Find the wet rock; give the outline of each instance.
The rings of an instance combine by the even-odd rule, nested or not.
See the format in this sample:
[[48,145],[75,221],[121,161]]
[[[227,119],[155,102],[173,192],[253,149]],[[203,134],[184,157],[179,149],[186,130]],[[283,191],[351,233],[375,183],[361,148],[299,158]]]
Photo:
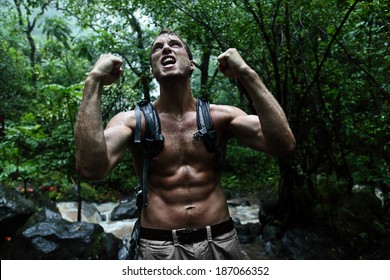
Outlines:
[[34,203],[24,198],[23,196],[16,192],[8,189],[0,185],[0,234],[1,242],[7,237],[12,236],[16,232],[19,227],[23,225],[30,216],[34,213],[35,209]]
[[282,228],[279,225],[272,222],[272,223],[267,224],[263,227],[261,235],[262,242],[263,240],[264,247],[263,249],[268,259],[287,259],[281,239],[284,233]]
[[241,244],[245,244],[254,242],[260,234],[260,224],[256,223],[249,223],[243,224],[239,223],[239,225],[236,221],[235,226]]
[[262,239],[267,242],[268,241],[272,241],[277,239],[281,239],[283,235],[283,231],[281,227],[277,225],[266,225],[263,230],[263,232]]
[[287,230],[282,239],[283,244],[285,251],[289,257],[289,259],[302,260],[308,259],[313,260],[338,259],[343,258],[341,251],[333,242],[326,238],[319,236],[313,232],[306,230],[294,228]]
[[118,251],[120,244],[120,240],[116,239],[113,235],[104,233],[103,228],[96,224],[81,222],[72,223],[62,219],[56,214],[46,209],[44,209],[32,217],[18,232],[11,242],[7,243],[4,249],[5,252],[4,257],[7,259],[34,259],[38,260],[59,259],[117,259]]
[[[81,205],[81,221],[91,223],[100,223],[102,219],[100,213],[94,204],[93,204],[83,201]],[[59,202],[58,204],[57,202],[57,207],[61,214],[64,219],[71,222],[75,222],[77,221],[78,211],[78,203],[76,202]]]
[[284,251],[284,247],[281,241],[282,240],[276,240],[264,242],[264,251],[266,255],[267,258],[273,260],[287,259],[286,255]]
[[[26,259],[42,260],[55,259],[117,259],[119,250],[122,245],[122,241],[111,234],[105,233],[100,225],[96,224],[81,222],[74,223],[64,220],[56,207],[53,207],[53,203],[45,203],[45,199],[36,199],[39,193],[26,199],[16,192],[0,186],[0,225],[1,227],[0,258],[17,260]],[[97,210],[90,205],[86,204],[84,208],[84,216],[89,217],[100,216]],[[42,209],[37,212],[36,209]]]
[[36,224],[43,222],[58,222],[62,220],[61,214],[57,211],[45,207],[39,211],[34,213],[26,222],[23,227],[31,227],[35,225]]
[[275,224],[275,220],[276,221],[282,217],[281,208],[280,209],[280,204],[277,200],[274,200],[270,201],[264,201],[259,204],[258,218],[262,226],[270,225]]
[[139,216],[139,212],[136,206],[135,200],[131,200],[123,203],[118,204],[113,210],[111,213],[110,217],[111,221],[115,221],[129,219],[134,219],[138,217]]

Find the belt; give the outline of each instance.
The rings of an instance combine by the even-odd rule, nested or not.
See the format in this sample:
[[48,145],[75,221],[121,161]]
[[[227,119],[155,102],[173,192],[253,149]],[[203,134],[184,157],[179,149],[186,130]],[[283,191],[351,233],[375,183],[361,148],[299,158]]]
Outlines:
[[[207,230],[204,226],[204,228],[192,229],[180,229],[176,230],[176,235],[179,243],[188,244],[202,241],[207,239]],[[153,229],[141,227],[140,230],[140,238],[152,240],[163,241],[173,241],[173,231],[169,230]],[[228,232],[234,229],[234,226],[231,218],[224,222],[214,225],[210,226],[211,232],[212,237],[216,237],[223,234]]]

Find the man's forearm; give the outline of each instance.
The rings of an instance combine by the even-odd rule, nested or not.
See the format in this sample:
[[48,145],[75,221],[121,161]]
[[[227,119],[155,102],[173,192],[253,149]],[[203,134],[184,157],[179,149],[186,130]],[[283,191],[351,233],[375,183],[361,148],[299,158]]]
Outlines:
[[266,143],[272,154],[278,156],[282,156],[290,152],[295,149],[295,140],[292,134],[283,110],[277,101],[269,91],[254,70],[248,67],[242,72],[238,79],[243,85],[251,97],[258,115]]
[[84,89],[82,102],[78,113],[75,131],[76,157],[76,166],[79,173],[84,177],[97,179],[103,175],[107,164],[107,149],[104,137],[104,132],[100,106],[101,106],[101,94],[102,86],[100,80],[95,78],[92,74],[86,80]]

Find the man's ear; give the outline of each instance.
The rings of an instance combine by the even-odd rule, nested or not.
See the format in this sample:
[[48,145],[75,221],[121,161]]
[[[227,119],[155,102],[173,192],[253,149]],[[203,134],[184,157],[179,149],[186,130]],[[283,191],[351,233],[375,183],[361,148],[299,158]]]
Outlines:
[[192,73],[195,69],[195,63],[192,59],[190,62],[191,63],[190,68],[190,69]]
[[192,59],[190,62],[190,77],[191,77],[195,69],[195,63]]

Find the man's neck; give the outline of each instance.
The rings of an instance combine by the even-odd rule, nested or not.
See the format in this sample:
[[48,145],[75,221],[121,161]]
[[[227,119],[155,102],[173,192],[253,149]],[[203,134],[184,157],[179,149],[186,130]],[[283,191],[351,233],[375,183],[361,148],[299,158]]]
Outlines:
[[196,103],[191,91],[190,79],[180,79],[167,81],[160,82],[160,94],[159,98],[155,101],[155,106],[159,113],[167,113],[171,114],[177,118],[181,118],[186,111],[195,110]]

